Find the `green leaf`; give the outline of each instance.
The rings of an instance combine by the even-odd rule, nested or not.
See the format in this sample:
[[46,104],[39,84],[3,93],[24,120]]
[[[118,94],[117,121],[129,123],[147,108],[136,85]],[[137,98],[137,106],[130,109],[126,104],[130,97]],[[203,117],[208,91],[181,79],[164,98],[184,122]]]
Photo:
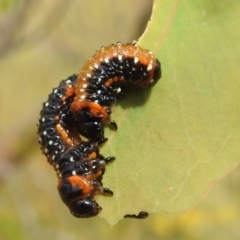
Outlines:
[[103,208],[100,216],[105,219],[112,225],[116,224],[125,214],[136,214],[143,210],[153,214],[162,211],[170,213],[182,213],[198,202],[203,195],[210,187],[238,164],[240,155],[239,151],[240,135],[240,113],[239,109],[240,95],[239,67],[240,63],[240,35],[239,26],[240,2],[195,0],[157,0],[155,4],[151,21],[139,43],[143,48],[151,49],[161,61],[163,74],[162,78],[151,90],[143,91],[134,91],[123,101],[113,108],[112,118],[117,122],[119,128],[117,132],[106,130],[106,136],[109,140],[101,150],[105,156],[114,155],[117,159],[107,166],[103,181],[104,186],[114,191],[114,197],[98,196],[95,198]]

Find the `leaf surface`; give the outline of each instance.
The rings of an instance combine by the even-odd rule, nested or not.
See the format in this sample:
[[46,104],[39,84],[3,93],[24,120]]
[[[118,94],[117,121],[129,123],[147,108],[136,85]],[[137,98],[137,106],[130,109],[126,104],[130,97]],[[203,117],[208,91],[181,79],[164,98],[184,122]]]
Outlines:
[[98,196],[95,198],[103,208],[100,216],[105,219],[112,225],[116,224],[125,214],[136,214],[143,210],[153,214],[162,211],[170,213],[182,213],[197,203],[209,188],[238,164],[240,155],[239,150],[240,135],[239,131],[240,113],[239,109],[240,95],[239,67],[240,63],[240,36],[239,27],[240,21],[237,17],[240,13],[240,2],[219,1],[169,0],[155,0],[153,15],[146,31],[139,41],[139,45],[152,51],[162,63],[163,77],[151,90],[143,91],[136,90],[127,95],[125,100],[113,107],[112,117],[117,123],[119,127],[117,133],[107,129],[106,136],[110,139],[101,150],[105,156],[113,155],[117,158],[114,162],[108,165],[103,180],[103,185],[114,191],[114,197]]

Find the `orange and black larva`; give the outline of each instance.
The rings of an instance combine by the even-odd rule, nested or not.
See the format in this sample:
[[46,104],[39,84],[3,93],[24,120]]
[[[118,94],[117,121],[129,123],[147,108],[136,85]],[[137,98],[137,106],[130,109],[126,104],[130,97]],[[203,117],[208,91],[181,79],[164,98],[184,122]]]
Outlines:
[[71,109],[74,115],[79,133],[90,140],[97,141],[100,143],[106,141],[103,128],[105,123],[109,123],[113,128],[117,129],[116,123],[110,119],[111,112],[110,107],[117,99],[121,90],[121,84],[124,82],[129,82],[137,86],[146,87],[153,85],[161,76],[161,70],[160,63],[150,51],[141,48],[134,43],[124,45],[120,43],[107,47],[103,47],[92,56],[88,60],[80,72],[76,85],[76,97],[71,105]]
[[41,146],[42,151],[46,156],[49,163],[53,166],[57,173],[59,179],[58,188],[59,193],[64,203],[68,206],[71,213],[77,217],[91,217],[97,215],[102,208],[93,200],[94,195],[101,193],[112,195],[113,194],[111,190],[102,187],[101,179],[104,172],[106,163],[114,159],[114,157],[105,158],[99,154],[98,147],[98,143],[82,141],[74,126],[74,120],[71,115],[70,109],[70,105],[75,95],[73,84],[75,84],[77,75],[73,75],[66,80],[62,81],[58,88],[53,89],[53,91],[49,96],[48,101],[43,104],[43,108],[41,112],[41,117],[38,123],[39,142]]
[[[110,117],[111,112],[110,107],[120,96],[122,82],[130,82],[137,86],[146,87],[153,85],[161,76],[161,68],[160,63],[149,50],[144,50],[135,44],[125,44],[118,43],[108,47],[102,48],[93,55],[85,64],[78,76],[74,75],[61,82],[58,88],[55,88],[49,96],[48,101],[43,104],[38,130],[40,147],[50,163],[56,171],[59,179],[58,187],[59,193],[64,203],[68,206],[71,213],[77,217],[91,217],[96,215],[100,212],[101,208],[94,200],[95,194],[113,194],[111,190],[102,187],[101,180],[105,170],[106,163],[114,159],[114,157],[105,158],[99,154],[98,144],[105,142],[107,140],[104,135],[104,124],[110,124],[113,128],[117,129],[117,125]],[[145,214],[131,215],[125,215],[128,217],[143,218],[147,216],[146,211]],[[87,141],[82,141],[80,135],[85,137]]]

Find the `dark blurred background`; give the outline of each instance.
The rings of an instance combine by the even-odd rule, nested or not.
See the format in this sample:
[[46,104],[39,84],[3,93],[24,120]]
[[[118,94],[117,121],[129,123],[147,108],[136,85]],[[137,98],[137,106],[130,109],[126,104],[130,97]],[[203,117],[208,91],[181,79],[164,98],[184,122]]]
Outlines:
[[79,70],[86,59],[102,46],[106,46],[119,41],[126,43],[138,39],[143,32],[151,15],[152,0],[124,0],[120,1],[106,0],[102,1],[84,0],[79,1],[73,0],[50,1],[46,0],[37,1],[31,0],[0,0],[0,107],[0,240],[25,239],[139,239],[231,239],[240,239],[240,199],[240,193],[238,185],[240,179],[239,168],[235,170],[222,181],[214,187],[204,200],[189,212],[181,215],[170,215],[163,213],[151,215],[145,220],[137,220],[131,219],[123,220],[112,229],[104,220],[98,217],[91,219],[77,219],[71,216],[66,207],[62,204],[56,189],[57,179],[53,170],[41,153],[37,143],[36,126],[42,102],[46,100],[49,93],[63,79]]

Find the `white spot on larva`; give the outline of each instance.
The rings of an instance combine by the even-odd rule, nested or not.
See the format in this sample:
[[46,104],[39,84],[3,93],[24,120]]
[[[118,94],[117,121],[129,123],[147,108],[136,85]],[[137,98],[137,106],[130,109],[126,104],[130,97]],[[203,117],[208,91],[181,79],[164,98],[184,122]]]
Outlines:
[[76,175],[76,171],[72,171],[72,175]]
[[100,94],[101,94],[101,90],[98,90],[97,93]]
[[104,60],[105,63],[109,63],[109,59],[106,57]]
[[132,71],[135,71],[137,69],[134,67],[132,67]]
[[40,136],[38,140],[40,144],[42,142],[42,138]]
[[150,71],[152,68],[152,64],[150,63],[147,68],[147,71]]
[[100,101],[96,100],[93,102],[97,103]]
[[122,61],[122,55],[118,55],[118,60],[121,61]]
[[100,62],[104,61],[103,60],[103,58],[100,58]]
[[120,87],[117,89],[117,93],[121,92],[121,88]]
[[45,118],[43,118],[42,117],[41,122],[45,122]]
[[55,159],[56,155],[53,155],[52,158],[53,162]]
[[43,134],[45,137],[47,135],[47,131],[44,131]]
[[59,165],[57,163],[56,165],[56,169],[59,169]]
[[45,107],[48,107],[49,105],[49,103],[47,101],[45,104]]
[[120,69],[123,69],[123,66],[120,66]]
[[148,73],[144,72],[143,75],[146,76],[147,74]]
[[99,124],[97,123],[99,122],[94,122],[95,125]]
[[53,92],[55,95],[58,91],[58,89],[55,89]]
[[98,83],[99,83],[103,80],[101,78],[98,78]]
[[60,172],[59,174],[59,178],[62,178],[62,174]]
[[53,143],[53,141],[51,139],[49,142],[49,145],[52,145]]
[[70,157],[70,162],[74,162],[74,158],[72,157]]
[[154,81],[154,79],[152,79],[148,82],[153,83]]
[[88,85],[87,84],[83,84],[82,86],[83,88],[87,88]]
[[79,98],[84,99],[87,97],[84,95],[83,95]]
[[104,160],[102,160],[99,162],[101,166],[102,164],[104,166],[106,164]]
[[81,79],[84,81],[86,81],[86,78],[84,77]]
[[55,154],[58,154],[58,151],[56,149]]
[[91,78],[91,74],[87,74],[87,77]]
[[133,46],[137,46],[137,41],[135,40],[133,40],[132,44]]
[[64,149],[61,149],[61,152],[64,152]]
[[139,59],[136,57],[134,57],[134,62],[135,64],[138,63]]
[[85,90],[84,89],[80,89],[80,92],[85,92]]
[[116,51],[115,53],[114,51],[113,56],[116,57],[117,55]]
[[97,70],[99,67],[99,65],[95,63],[94,66]]
[[72,81],[68,79],[66,82],[68,84],[72,83],[70,82]]
[[46,147],[44,151],[46,153],[48,153],[48,149]]

